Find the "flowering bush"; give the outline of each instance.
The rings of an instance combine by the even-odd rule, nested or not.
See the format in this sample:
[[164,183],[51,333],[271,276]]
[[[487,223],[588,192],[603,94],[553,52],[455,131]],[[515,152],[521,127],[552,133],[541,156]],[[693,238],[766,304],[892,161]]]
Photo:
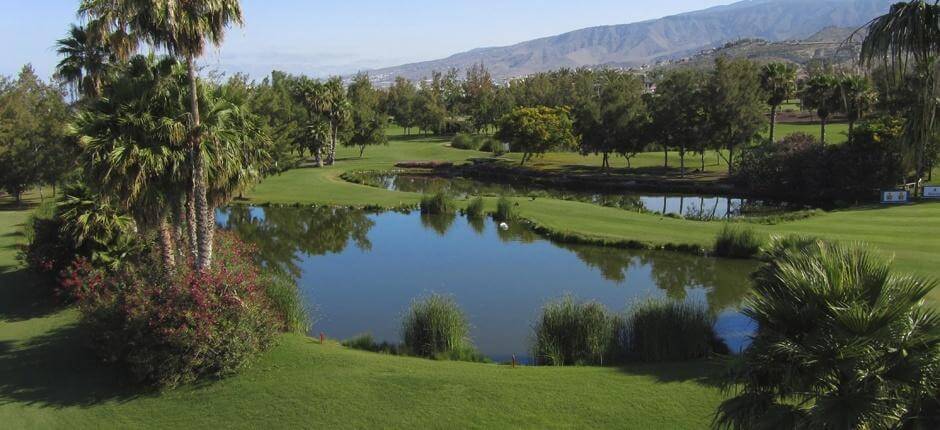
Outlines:
[[144,264],[99,281],[92,272],[75,271],[76,275],[89,274],[69,282],[79,294],[85,323],[94,337],[96,348],[105,360],[125,365],[140,381],[163,387],[171,387],[192,381],[202,376],[225,376],[246,365],[251,357],[271,345],[279,328],[283,326],[266,295],[264,281],[257,266],[251,258],[253,249],[229,234],[220,234],[213,268],[201,273],[183,268],[172,274],[161,273],[159,264]]

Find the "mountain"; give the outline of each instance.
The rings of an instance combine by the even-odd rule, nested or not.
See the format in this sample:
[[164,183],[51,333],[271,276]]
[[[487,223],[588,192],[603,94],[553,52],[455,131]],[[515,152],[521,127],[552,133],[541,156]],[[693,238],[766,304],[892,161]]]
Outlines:
[[894,0],[747,0],[736,3],[637,23],[589,28],[503,47],[479,48],[443,59],[374,70],[368,73],[379,83],[388,82],[400,75],[413,80],[422,80],[433,72],[456,68],[462,70],[473,64],[483,62],[497,81],[565,67],[597,66],[634,67],[687,56],[740,39],[761,39],[773,42],[807,39],[826,27],[857,28],[887,11]]

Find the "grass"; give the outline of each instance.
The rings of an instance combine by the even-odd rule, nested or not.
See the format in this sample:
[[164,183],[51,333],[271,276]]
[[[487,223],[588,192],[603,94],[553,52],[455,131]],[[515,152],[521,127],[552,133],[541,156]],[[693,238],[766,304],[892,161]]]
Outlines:
[[713,254],[720,257],[746,259],[754,257],[760,253],[764,240],[751,228],[725,224],[716,237],[713,247]]
[[545,305],[534,328],[534,354],[537,363],[552,366],[587,365],[600,365],[609,363],[611,354],[614,348],[614,336],[615,318],[602,303],[594,302],[577,302],[569,296]]
[[466,210],[466,214],[469,218],[478,220],[485,218],[485,200],[481,197],[477,197],[469,201],[467,205]]
[[517,218],[516,207],[516,203],[505,197],[500,197],[497,201],[496,210],[494,214],[494,219],[498,221],[512,221]]
[[453,298],[436,294],[413,302],[402,323],[402,334],[403,346],[413,355],[430,358],[456,359],[466,361],[478,361],[476,360],[463,360],[465,354],[473,355],[473,348],[469,338],[470,326],[464,314]]
[[715,353],[728,354],[728,348],[718,337],[714,329],[715,317],[709,313],[705,305],[697,302],[680,302],[669,300],[648,300],[632,306],[626,317],[623,330],[625,355],[629,359],[647,362],[657,362],[678,361],[703,358]]
[[44,428],[256,428],[260,427],[391,428],[559,428],[582,427],[613,428],[705,428],[723,397],[710,378],[720,369],[710,362],[663,365],[637,365],[620,368],[515,368],[486,364],[426,360],[356,351],[329,341],[325,344],[298,334],[282,334],[277,345],[237,376],[162,393],[142,391],[123,382],[124,376],[101,364],[86,350],[85,336],[77,327],[77,311],[49,304],[32,278],[20,268],[15,258],[17,244],[21,242],[20,228],[28,219],[31,208],[16,208],[0,197],[0,309],[0,427],[21,429]]
[[453,199],[445,191],[440,191],[434,194],[424,195],[420,202],[420,209],[422,214],[451,214],[455,212],[455,207]]

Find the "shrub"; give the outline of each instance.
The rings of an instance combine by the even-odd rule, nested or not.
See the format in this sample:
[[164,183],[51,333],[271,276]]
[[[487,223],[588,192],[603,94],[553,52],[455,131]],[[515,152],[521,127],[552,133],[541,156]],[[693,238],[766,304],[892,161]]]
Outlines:
[[403,346],[412,354],[422,357],[444,359],[457,358],[468,355],[473,348],[469,340],[469,333],[470,327],[465,316],[453,299],[445,296],[435,294],[426,298],[413,302],[402,323],[402,330]]
[[485,212],[485,203],[483,197],[476,197],[469,202],[467,206],[466,212],[468,217],[474,219],[480,219],[484,218]]
[[751,344],[732,368],[727,388],[735,395],[720,406],[715,419],[717,428],[937,428],[940,418],[936,381],[940,379],[940,317],[925,300],[937,282],[893,273],[889,262],[861,246],[818,242],[803,249],[782,254],[755,276],[754,291],[745,303],[743,313],[756,323],[757,329]]
[[762,245],[762,240],[758,234],[752,229],[745,227],[732,227],[731,225],[725,224],[716,237],[713,249],[714,254],[719,257],[736,258],[744,259],[753,257],[759,253]]
[[452,139],[451,143],[451,147],[456,149],[471,150],[476,150],[480,149],[480,141],[473,136],[468,134],[459,133]]
[[455,205],[453,200],[449,195],[442,191],[440,191],[432,195],[424,195],[421,200],[420,204],[421,214],[453,214],[455,211]]
[[714,329],[715,319],[703,304],[672,301],[673,300],[649,300],[636,305],[628,312],[620,329],[620,338],[621,352],[625,359],[647,362],[677,361],[704,358],[714,353],[727,354],[729,350],[722,340],[718,337]]
[[599,365],[607,362],[613,345],[615,324],[616,320],[602,304],[595,302],[577,303],[570,296],[558,301],[549,303],[543,308],[542,313],[534,329],[535,335],[534,356],[537,364],[562,366],[567,365]]
[[213,267],[202,274],[183,268],[172,275],[158,271],[159,264],[154,263],[125,268],[119,273],[96,285],[98,289],[88,292],[80,303],[82,322],[92,334],[95,346],[102,359],[122,365],[139,381],[162,387],[171,387],[190,382],[204,376],[222,376],[230,374],[247,365],[250,357],[272,345],[279,324],[286,325],[273,310],[266,291],[265,279],[251,258],[253,250],[232,235],[219,233]]
[[506,221],[506,222],[515,220],[517,217],[517,213],[515,205],[513,202],[504,196],[499,198],[497,202],[497,207],[495,212],[494,217],[497,221]]
[[804,236],[791,234],[783,236],[775,235],[771,237],[762,255],[762,259],[770,261],[780,258],[789,253],[803,251],[817,244],[821,240],[813,236]]

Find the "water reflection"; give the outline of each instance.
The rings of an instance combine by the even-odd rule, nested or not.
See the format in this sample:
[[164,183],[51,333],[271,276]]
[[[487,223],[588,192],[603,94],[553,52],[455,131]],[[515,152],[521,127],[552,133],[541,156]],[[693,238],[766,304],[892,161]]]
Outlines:
[[528,355],[532,322],[544,303],[570,293],[579,298],[599,301],[618,312],[637,300],[660,296],[705,302],[719,317],[719,331],[736,351],[751,330],[736,309],[749,286],[748,275],[754,268],[753,262],[710,259],[669,252],[644,252],[592,246],[555,243],[518,224],[503,230],[490,220],[474,220],[463,217],[396,213],[368,214],[357,211],[323,208],[231,208],[219,213],[220,224],[259,246],[266,265],[279,267],[295,276],[307,300],[319,310],[317,330],[336,338],[346,338],[369,331],[379,340],[397,341],[401,314],[414,298],[433,292],[453,295],[471,319],[474,341],[482,352],[495,359]]
[[447,178],[428,175],[414,174],[373,172],[356,174],[356,181],[369,185],[395,191],[422,193],[433,193],[444,191],[459,198],[482,195],[506,195],[538,197],[545,197],[586,202],[604,206],[636,211],[645,211],[661,214],[681,215],[687,218],[706,220],[748,215],[765,215],[794,209],[785,204],[742,198],[698,195],[658,195],[623,193],[601,193],[542,188],[542,187],[486,182],[459,177]]

